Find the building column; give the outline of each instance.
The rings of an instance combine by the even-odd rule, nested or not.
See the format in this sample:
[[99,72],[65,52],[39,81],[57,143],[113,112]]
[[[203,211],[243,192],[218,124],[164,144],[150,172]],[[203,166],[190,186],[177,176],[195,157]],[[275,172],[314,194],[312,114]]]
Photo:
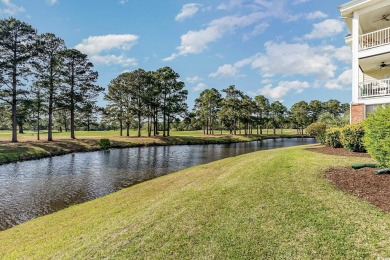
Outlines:
[[359,64],[359,57],[358,59],[359,51],[359,37],[360,33],[359,18],[359,14],[360,13],[354,12],[352,20],[352,102],[354,103],[358,103],[359,87],[359,73],[360,69]]

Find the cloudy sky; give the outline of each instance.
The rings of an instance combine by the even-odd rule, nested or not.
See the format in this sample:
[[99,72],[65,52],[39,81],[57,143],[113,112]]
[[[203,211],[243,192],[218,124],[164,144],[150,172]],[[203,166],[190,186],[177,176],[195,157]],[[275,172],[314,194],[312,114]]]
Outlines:
[[89,55],[99,74],[99,84],[105,88],[110,81],[122,72],[139,68],[154,70],[164,66],[169,66],[179,73],[189,92],[189,104],[191,109],[194,100],[202,90],[213,87],[220,90],[234,84],[239,89],[251,96],[262,94],[272,101],[281,99],[287,107],[301,100],[309,101],[315,99],[323,101],[334,98],[344,102],[350,102],[351,72],[351,55],[350,48],[344,44],[344,37],[348,32],[340,17],[337,7],[345,1],[326,0],[215,0],[211,1],[163,0],[0,0],[0,18],[13,16],[30,24],[40,33],[51,32],[64,39],[68,48],[75,48]]

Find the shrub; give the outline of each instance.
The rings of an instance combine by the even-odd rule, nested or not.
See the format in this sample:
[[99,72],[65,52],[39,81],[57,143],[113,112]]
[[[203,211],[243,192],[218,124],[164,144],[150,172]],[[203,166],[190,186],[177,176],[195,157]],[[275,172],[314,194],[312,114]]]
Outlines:
[[111,144],[109,139],[100,139],[99,141],[99,145],[101,149],[106,149],[110,148]]
[[341,142],[340,141],[340,128],[330,128],[332,129],[328,129],[325,134],[325,145],[334,148],[341,148],[342,146]]
[[383,166],[390,167],[390,111],[390,106],[385,108],[378,108],[375,113],[369,116],[365,121],[365,131],[364,144],[369,154]]
[[306,128],[306,132],[309,136],[314,137],[318,140],[317,141],[321,143],[321,144],[325,144],[325,138],[326,126],[325,124],[320,122],[315,122],[317,123],[313,123]]
[[363,123],[357,123],[359,124],[348,125],[341,129],[341,131],[340,140],[344,148],[345,148],[350,151],[355,152],[362,152],[366,151],[363,141],[364,136],[365,132]]

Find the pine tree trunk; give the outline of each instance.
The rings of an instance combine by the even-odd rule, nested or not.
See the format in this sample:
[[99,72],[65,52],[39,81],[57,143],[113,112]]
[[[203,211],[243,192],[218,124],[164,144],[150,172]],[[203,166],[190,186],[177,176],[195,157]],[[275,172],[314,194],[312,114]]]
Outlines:
[[[38,106],[37,121],[37,140],[40,140],[40,111],[39,113],[40,109],[40,106]],[[38,102],[40,102],[39,100]]]
[[137,136],[140,137],[141,137],[141,115],[139,110],[138,113],[138,132]]
[[18,123],[19,129],[19,134],[24,134],[23,123],[21,122]]
[[168,114],[167,117],[167,136],[170,136],[170,114]]
[[120,136],[123,136],[123,120],[121,119],[119,120],[120,126]]
[[48,141],[53,141],[53,135],[52,131],[53,125],[53,109],[54,95],[53,76],[52,68],[51,67],[50,76],[50,83],[48,109]]
[[71,138],[74,139],[75,139],[75,112],[74,95],[74,69],[72,66],[71,84],[71,94],[70,92],[71,98],[70,103],[71,123],[70,121],[71,127]]

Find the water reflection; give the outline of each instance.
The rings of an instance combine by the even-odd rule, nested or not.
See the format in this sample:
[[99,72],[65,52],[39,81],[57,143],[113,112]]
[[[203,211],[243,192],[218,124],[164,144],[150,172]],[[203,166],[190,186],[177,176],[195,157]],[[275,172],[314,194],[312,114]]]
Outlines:
[[257,142],[213,145],[180,146],[148,147],[120,149],[87,153],[72,154],[51,158],[33,161],[29,161],[0,166],[0,231],[36,217],[51,213],[75,204],[87,201],[102,196],[143,181],[167,174],[189,167],[225,158],[260,150],[314,143],[315,139],[276,139]]

